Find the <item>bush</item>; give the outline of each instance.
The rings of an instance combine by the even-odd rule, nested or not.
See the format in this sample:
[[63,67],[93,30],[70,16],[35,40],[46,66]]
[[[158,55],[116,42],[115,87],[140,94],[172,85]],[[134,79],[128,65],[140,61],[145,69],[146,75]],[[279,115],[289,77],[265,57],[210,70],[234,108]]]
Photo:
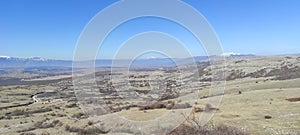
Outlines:
[[50,135],[50,133],[49,133],[45,131],[46,132],[44,132],[39,135]]
[[163,102],[158,102],[144,106],[140,106],[139,109],[140,110],[147,110],[156,109],[160,109],[165,108],[169,110],[174,109],[182,109],[191,108],[192,106],[188,103],[175,104],[175,101],[168,101],[167,103]]
[[88,117],[83,113],[76,113],[78,114],[73,114],[72,117],[75,118],[79,119],[86,118]]
[[37,134],[30,132],[26,132],[28,133],[22,133],[19,135],[35,135]]
[[57,125],[61,124],[62,123],[58,120],[54,120],[52,123],[52,124]]
[[267,115],[266,114],[265,119],[271,119],[273,117],[269,115]]
[[192,107],[189,103],[185,103],[183,104],[177,104],[171,109],[182,109],[191,108]]
[[193,109],[193,112],[198,113],[198,112],[202,112],[205,111],[201,108],[196,107],[196,108]]
[[93,123],[94,122],[90,121],[89,120],[88,125],[93,125]]
[[34,124],[34,128],[40,128],[44,129],[48,128],[52,128],[56,126],[61,126],[62,124],[63,123],[58,120],[55,120],[50,123],[45,122],[48,120],[42,120],[44,121],[39,121]]
[[33,110],[29,111],[30,110],[24,111],[26,110],[21,110],[17,109],[12,112],[6,113],[6,115],[15,116],[19,116],[23,115],[27,117],[28,116],[32,114],[39,113],[43,113],[52,111],[52,109],[48,107],[49,108],[40,108],[36,110]]
[[292,102],[296,102],[300,101],[300,97],[298,98],[292,98],[286,99],[287,101]]
[[70,130],[70,126],[68,125],[66,125],[65,128],[66,131],[69,131]]
[[168,101],[168,104],[166,108],[168,109],[166,110],[171,110],[175,105],[175,101]]
[[144,106],[140,106],[139,110],[145,110],[158,109],[167,108],[166,104],[161,102],[157,102],[149,105]]
[[105,131],[93,126],[88,127],[84,128],[76,127],[72,127],[68,125],[66,125],[65,128],[66,131],[71,132],[75,132],[79,134],[80,135],[95,134],[105,134],[109,132],[110,131]]
[[249,133],[248,133],[243,129],[238,128],[225,125],[219,125],[217,126],[211,123],[203,126],[201,124],[195,116],[195,112],[194,112],[189,116],[187,117],[185,116],[186,121],[187,122],[182,124],[175,129],[166,135],[249,135]]
[[68,105],[64,106],[67,108],[72,108],[77,107],[77,104],[76,103],[73,103]]
[[223,125],[218,126],[212,125],[208,125],[201,127],[191,126],[185,124],[181,125],[171,132],[166,135],[248,135],[250,134],[241,129],[229,126]]

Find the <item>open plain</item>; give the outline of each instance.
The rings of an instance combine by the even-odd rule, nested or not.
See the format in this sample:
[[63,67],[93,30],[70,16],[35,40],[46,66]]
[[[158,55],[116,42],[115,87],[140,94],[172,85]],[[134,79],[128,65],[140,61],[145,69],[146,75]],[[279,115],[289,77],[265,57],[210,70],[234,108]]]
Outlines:
[[[166,123],[148,122],[155,119],[164,118],[170,121],[175,117],[183,121],[171,134],[187,134],[187,131],[179,130],[181,126],[198,123],[197,118],[206,113],[215,113],[207,125],[231,127],[245,134],[271,135],[275,134],[298,135],[300,131],[300,56],[296,55],[287,56],[260,56],[238,57],[226,57],[226,68],[216,65],[215,70],[225,71],[226,84],[218,86],[225,90],[212,95],[212,69],[210,64],[205,61],[197,61],[197,71],[189,69],[189,64],[170,68],[140,69],[133,70],[119,69],[112,73],[110,69],[97,68],[95,74],[95,80],[97,87],[92,91],[85,90],[85,85],[81,86],[83,93],[78,90],[79,86],[74,86],[71,69],[51,74],[46,71],[24,72],[20,69],[11,70],[1,69],[6,72],[0,74],[1,81],[0,92],[0,134],[35,134],[39,135],[54,134],[137,134],[162,133],[174,125]],[[147,123],[141,130],[121,121],[118,117],[135,122]],[[208,100],[214,98],[222,99],[218,107],[210,104]],[[90,82],[87,76],[83,75],[78,78]],[[159,129],[164,131],[153,131]]]

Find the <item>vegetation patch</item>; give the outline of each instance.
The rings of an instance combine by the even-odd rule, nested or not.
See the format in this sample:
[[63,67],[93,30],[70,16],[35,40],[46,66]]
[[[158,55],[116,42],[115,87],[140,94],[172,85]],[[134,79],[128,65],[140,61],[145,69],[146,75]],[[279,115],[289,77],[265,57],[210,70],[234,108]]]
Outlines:
[[184,125],[181,125],[171,132],[166,135],[251,135],[244,130],[239,128],[223,125],[218,126],[214,125],[198,126],[191,126],[186,124],[182,124]]
[[106,134],[110,131],[105,131],[94,126],[90,126],[83,128],[70,126],[68,125],[65,126],[65,131],[72,132],[74,132],[80,135],[91,135],[102,134]]
[[144,106],[140,106],[139,109],[140,110],[145,110],[158,109],[167,108],[167,105],[165,103],[161,102],[157,102],[149,105]]
[[192,106],[188,103],[181,103],[175,104],[175,101],[169,101],[167,102],[158,102],[148,105],[144,106],[140,106],[139,109],[140,110],[145,110],[160,109],[166,108],[167,110],[176,109],[182,109],[191,108]]
[[34,123],[33,127],[30,127],[30,128],[18,131],[18,132],[23,134],[27,134],[28,133],[23,133],[21,132],[25,132],[32,131],[38,129],[42,129],[53,128],[57,126],[59,127],[63,125],[63,123],[61,121],[57,120],[53,120],[52,122],[48,122],[48,121],[46,118],[45,120],[39,121],[35,123]]
[[74,118],[80,119],[84,119],[88,117],[83,113],[78,113],[71,116]]
[[36,110],[26,110],[16,109],[15,111],[6,113],[5,115],[8,116],[18,116],[25,115],[23,116],[28,115],[29,115],[37,113],[43,113],[52,111],[53,110],[49,107],[45,108],[40,108]]
[[267,116],[266,114],[265,119],[272,119],[272,116],[268,115]]
[[299,102],[300,101],[300,97],[296,98],[292,98],[286,99],[287,101],[292,102]]

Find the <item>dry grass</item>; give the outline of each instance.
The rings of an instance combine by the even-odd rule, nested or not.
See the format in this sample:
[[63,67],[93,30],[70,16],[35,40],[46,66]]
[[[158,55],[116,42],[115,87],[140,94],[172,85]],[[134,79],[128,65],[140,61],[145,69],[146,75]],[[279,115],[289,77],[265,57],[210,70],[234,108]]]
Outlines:
[[[208,95],[209,91],[210,85],[203,86],[199,86],[201,93],[193,111],[199,114],[210,112],[210,110],[217,110],[212,120],[216,123],[207,125],[202,127],[188,122],[180,126],[169,134],[234,134],[258,134],[269,135],[276,134],[299,135],[300,129],[299,97],[300,79],[291,79],[300,77],[300,67],[295,64],[287,67],[281,64],[283,59],[274,58],[270,59],[260,58],[255,59],[247,59],[244,61],[237,59],[233,64],[229,62],[228,76],[227,80],[225,93],[222,102],[218,107],[206,105],[208,99],[217,97],[221,95]],[[106,132],[93,127],[93,123],[88,123],[89,119],[82,111],[79,107],[73,91],[69,89],[62,91],[58,94],[58,98],[63,98],[63,102],[44,104],[38,103],[31,106],[23,106],[22,104],[33,102],[29,96],[35,93],[48,90],[53,91],[60,89],[60,85],[64,87],[67,83],[58,84],[56,80],[52,85],[49,82],[40,85],[33,83],[22,86],[0,86],[1,103],[0,107],[4,107],[0,112],[0,125],[1,129],[0,134],[36,134],[38,135],[49,132],[51,134],[100,134]],[[122,114],[128,119],[140,121],[150,120],[159,117],[163,114],[187,110],[191,106],[185,103],[185,101],[179,103],[171,102],[176,97],[176,87],[171,87],[175,82],[169,81],[167,84],[170,92],[163,96],[158,102],[144,106],[137,106],[135,102],[126,104],[119,98],[113,97],[114,93],[111,89],[112,85],[107,86],[105,81],[103,88],[112,91],[105,94],[109,96],[105,99],[112,113]],[[152,94],[145,91],[148,85],[144,81],[136,82],[138,90],[142,91],[137,91],[143,98],[147,94]],[[209,81],[210,74],[210,70],[205,70],[200,68],[200,76],[206,73],[205,77],[199,78]],[[141,76],[144,71],[133,76],[129,79],[142,80],[147,76]],[[186,81],[193,78],[194,74],[184,74],[182,78]],[[181,85],[186,86],[198,86],[191,83]],[[53,120],[59,120],[64,125],[57,124]],[[124,133],[130,129],[124,126]],[[122,76],[118,78],[120,82],[123,80]],[[239,127],[247,128],[247,133],[245,130]],[[151,81],[154,77],[148,76]],[[49,120],[44,121],[46,116]],[[161,73],[159,70],[154,72]],[[194,103],[194,100],[188,103]],[[168,76],[167,74],[162,74]]]
[[181,124],[181,125],[167,135],[250,135],[245,129],[234,127],[226,125],[216,125],[211,122],[210,123],[203,126],[201,124],[197,119],[195,109],[194,111],[189,117],[185,117],[186,119],[186,123]]

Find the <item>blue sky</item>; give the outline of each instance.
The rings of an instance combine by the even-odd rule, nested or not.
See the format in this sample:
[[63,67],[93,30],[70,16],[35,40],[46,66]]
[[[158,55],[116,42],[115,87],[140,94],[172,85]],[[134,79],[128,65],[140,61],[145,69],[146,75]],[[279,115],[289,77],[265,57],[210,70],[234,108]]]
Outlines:
[[[111,0],[13,0],[0,0],[0,55],[19,57],[32,57],[36,56],[55,59],[72,59],[77,40],[85,26],[97,13],[115,1]],[[300,0],[184,0],[203,14],[213,27],[221,42],[224,52],[228,52],[251,53],[261,55],[300,53]],[[121,39],[126,39],[131,34],[151,30],[163,31],[177,36],[187,43],[193,55],[204,55],[203,50],[195,47],[194,39],[186,31],[175,25],[165,20],[154,18],[146,18],[142,19],[138,19],[128,22],[117,30],[116,29],[110,40],[108,39],[99,52],[99,58],[107,58],[111,56],[120,43]],[[151,24],[155,22],[156,26],[147,25],[147,28],[138,27],[147,24]],[[117,33],[123,29],[129,31],[125,33]]]

